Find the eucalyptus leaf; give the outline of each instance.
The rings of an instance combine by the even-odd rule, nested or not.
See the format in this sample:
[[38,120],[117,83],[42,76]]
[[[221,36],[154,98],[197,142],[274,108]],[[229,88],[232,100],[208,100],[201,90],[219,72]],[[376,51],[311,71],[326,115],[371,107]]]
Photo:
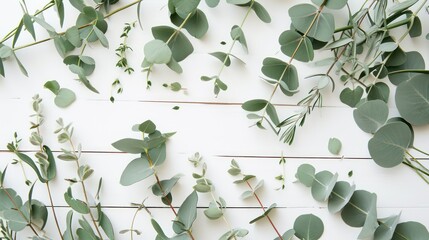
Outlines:
[[[1,188],[0,191],[0,212],[5,210],[12,209],[17,207],[21,207],[23,204],[21,197],[20,197],[14,189],[8,188]],[[9,197],[10,195],[10,199]]]
[[372,133],[376,132],[387,120],[389,110],[386,103],[380,100],[374,100],[372,101],[368,101],[359,106],[358,108],[353,111],[353,115],[356,123],[361,130],[365,132]]
[[67,88],[61,88],[58,92],[54,100],[55,104],[59,107],[61,108],[65,108],[69,106],[76,100],[76,96],[74,92],[71,90]]
[[230,67],[231,62],[230,58],[228,54],[223,52],[211,52],[213,53],[208,53],[212,56],[218,59],[223,63],[224,63],[224,65],[228,67],[229,65]]
[[[299,4],[292,7],[288,10],[290,16],[294,27],[301,32],[308,32],[308,36],[320,41],[324,42],[328,42],[332,37],[334,33],[335,29],[335,22],[333,14],[322,12],[318,17],[318,9],[314,6],[310,4]],[[317,17],[316,21],[313,20]],[[310,31],[307,30],[311,27]],[[312,25],[313,21],[315,23]]]
[[188,15],[194,13],[196,10],[200,2],[200,0],[172,0],[171,3],[173,4],[174,10],[179,16],[183,19],[187,18]]
[[145,44],[144,49],[145,59],[149,62],[155,64],[166,64],[171,61],[170,60],[172,56],[172,52],[168,45],[164,42],[160,40],[156,39]]
[[125,138],[112,143],[112,146],[120,151],[130,153],[141,153],[145,152],[145,144],[143,140],[127,138]]
[[368,87],[367,89],[368,93],[367,99],[368,101],[375,100],[381,100],[387,103],[390,95],[390,90],[387,84],[386,84],[382,82],[378,82],[373,85]]
[[70,186],[64,194],[64,198],[67,204],[75,211],[82,214],[87,214],[90,212],[90,208],[89,207],[85,202],[78,199],[73,198],[72,191]]
[[381,223],[374,233],[374,240],[391,240],[392,238],[398,223],[400,215],[395,215],[390,217],[382,219],[379,219],[380,224]]
[[252,6],[252,10],[253,9],[260,20],[266,23],[270,23],[271,22],[271,18],[269,13],[268,12],[259,2],[254,1]]
[[[282,235],[282,239],[285,240],[292,240],[295,235],[295,230],[293,229],[291,229],[287,231]],[[273,240],[281,240],[280,237],[278,237]]]
[[363,227],[365,223],[368,213],[376,202],[377,198],[375,194],[364,190],[358,190],[353,193],[353,195],[350,200],[347,204],[343,209],[341,213],[342,218],[347,225],[354,227]]
[[170,48],[172,53],[172,57],[178,62],[183,60],[193,52],[193,47],[191,43],[185,35],[181,32],[176,33],[176,29],[172,28],[168,26],[158,26],[152,28],[152,33],[155,38],[166,42],[173,36],[169,42],[167,43]]
[[350,200],[355,190],[355,185],[351,186],[348,182],[340,181],[336,183],[328,200],[328,209],[330,213],[336,213],[342,210]]
[[296,174],[295,175],[296,178],[307,187],[311,187],[314,181],[315,175],[315,169],[312,165],[308,164],[303,164],[299,166]]
[[326,201],[329,197],[336,183],[338,176],[338,174],[333,174],[327,171],[323,171],[318,173],[314,176],[314,181],[312,182],[311,191],[313,198],[318,201]]
[[265,108],[267,106],[268,102],[267,100],[263,99],[253,99],[255,100],[250,100],[242,104],[242,108],[246,111],[252,112],[256,112],[261,110]]
[[362,97],[364,92],[363,88],[359,86],[353,89],[353,90],[349,88],[344,88],[340,94],[340,98],[341,102],[353,108],[358,104]]
[[375,133],[373,138],[368,142],[368,146],[369,152],[375,163],[382,167],[389,168],[396,166],[402,163],[406,156],[406,151],[412,141],[412,134],[410,129],[405,123],[397,121],[389,123],[382,127]]
[[283,93],[288,96],[291,96],[296,93],[295,89],[298,89],[299,85],[298,74],[297,70],[294,65],[290,65],[283,61],[278,59],[269,57],[264,59],[263,62],[262,72],[265,76],[285,84],[280,84],[280,87]]
[[58,82],[55,80],[51,80],[53,81],[47,81],[44,85],[44,87],[48,89],[56,95],[58,95],[59,89],[60,91],[60,86]]
[[204,211],[205,216],[210,219],[213,220],[215,220],[221,218],[223,215],[223,211],[216,205],[218,204],[212,201],[213,202],[210,202],[209,207],[205,210]]
[[34,27],[33,21],[31,16],[27,13],[26,12],[23,16],[23,22],[26,29],[31,35],[32,36],[35,41],[36,39],[36,37]]
[[141,123],[138,127],[138,129],[140,132],[149,134],[154,133],[156,129],[156,125],[150,120],[146,120],[145,122]]
[[122,173],[120,180],[121,185],[126,186],[128,186],[143,180],[149,177],[154,174],[154,170],[153,169],[146,158],[137,158],[133,160],[126,166],[126,167]]
[[314,52],[312,44],[309,38],[302,36],[298,32],[291,30],[287,30],[282,33],[279,38],[279,42],[281,46],[281,51],[288,56],[295,59],[299,61],[306,62],[312,61],[314,58]]
[[169,193],[170,195],[171,191],[173,188],[177,183],[182,176],[183,175],[177,175],[167,180],[163,180],[156,184],[152,185],[152,193],[157,196],[166,197]]
[[389,73],[388,77],[391,82],[395,85],[399,85],[401,83],[405,81],[408,81],[414,77],[414,76],[419,75],[419,73],[411,72],[405,72],[401,73],[391,74],[390,73],[403,70],[418,69],[424,69],[425,67],[425,61],[423,57],[420,53],[415,51],[411,51],[406,53],[406,59],[407,59],[405,63],[399,66],[395,67],[389,67],[388,69]]
[[318,217],[312,214],[305,214],[300,216],[295,220],[293,229],[295,232],[295,234],[299,239],[304,240],[318,240],[323,235],[324,229],[324,225],[321,219]]
[[[188,19],[183,27],[184,28],[194,37],[198,39],[200,39],[207,33],[209,26],[207,18],[203,11],[197,9],[195,13]],[[177,26],[179,26],[183,23],[184,19],[179,16],[179,15],[175,13],[170,16],[171,22]]]
[[397,108],[401,116],[410,123],[414,125],[424,125],[429,123],[429,86],[428,75],[416,75],[411,80],[402,83],[397,87],[395,96],[395,100]]
[[395,230],[392,240],[400,240],[404,239],[421,240],[428,239],[429,237],[429,233],[426,227],[420,223],[416,222],[408,221],[410,222],[406,222],[398,224]]
[[[183,231],[187,231],[191,229],[192,225],[195,220],[197,216],[197,210],[198,196],[197,194],[194,190],[185,200],[180,207],[178,212],[177,214],[177,222],[176,222],[174,222],[173,226],[173,230],[178,234],[182,233]],[[179,222],[184,225],[182,225],[176,224]]]
[[247,42],[243,31],[238,25],[234,25],[231,30],[230,34],[232,39],[235,40],[236,40],[242,45],[246,52],[248,51]]
[[341,150],[342,145],[340,140],[336,138],[330,138],[329,141],[328,145],[328,149],[331,154],[338,155]]

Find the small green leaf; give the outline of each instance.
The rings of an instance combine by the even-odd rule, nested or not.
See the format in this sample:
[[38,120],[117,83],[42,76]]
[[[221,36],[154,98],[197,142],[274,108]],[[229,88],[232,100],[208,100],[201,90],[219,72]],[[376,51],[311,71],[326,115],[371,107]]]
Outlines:
[[257,16],[258,16],[260,20],[266,23],[270,23],[271,22],[271,18],[267,10],[258,2],[254,1],[252,7],[252,8],[255,12]]
[[247,42],[244,33],[241,28],[237,25],[234,25],[231,30],[230,34],[232,39],[235,40],[236,40],[242,45],[246,52],[248,51]]
[[78,199],[73,198],[72,191],[70,187],[69,187],[67,191],[67,192],[64,193],[64,198],[68,205],[75,211],[82,214],[88,214],[90,210],[87,204],[84,202]]
[[212,201],[213,202],[210,202],[208,209],[204,210],[204,213],[206,217],[212,220],[214,220],[218,219],[223,216],[223,211],[219,208],[218,207],[216,203]]
[[146,120],[145,122],[141,123],[138,127],[139,131],[143,132],[141,133],[145,133],[149,134],[154,133],[156,129],[156,125],[150,120]]
[[328,200],[328,209],[330,213],[336,213],[342,210],[350,200],[355,190],[355,185],[351,186],[348,182],[340,181],[336,183]]
[[325,49],[334,49],[345,46],[352,42],[354,42],[354,39],[348,37],[344,37],[332,42],[325,46]]
[[66,39],[75,47],[80,47],[82,44],[82,39],[80,38],[79,29],[75,26],[73,26],[66,30],[65,35]]
[[406,222],[398,224],[395,230],[392,240],[413,239],[428,239],[429,237],[429,233],[426,227],[420,223],[416,222],[408,221],[410,222]]
[[340,140],[336,138],[330,138],[329,141],[328,145],[328,149],[331,154],[338,155],[341,150],[342,144]]
[[386,84],[382,82],[378,82],[373,85],[368,87],[367,89],[368,95],[367,97],[368,101],[375,100],[379,99],[387,103],[390,95],[390,90],[387,84]]
[[205,0],[206,4],[210,7],[213,8],[217,6],[219,4],[220,0]]
[[380,166],[387,168],[390,168],[398,165],[402,163],[406,156],[406,151],[412,141],[412,133],[408,125],[400,121],[396,121],[387,124],[382,127],[375,133],[373,138],[368,142],[368,146],[369,152],[374,161]]
[[314,60],[314,53],[313,46],[309,38],[302,36],[297,32],[293,30],[287,30],[282,33],[279,38],[279,42],[281,46],[281,51],[285,54],[290,57],[294,57],[297,61],[308,62]]
[[100,42],[105,48],[109,48],[109,43],[106,37],[102,31],[100,30],[95,26],[93,26],[93,30]]
[[145,144],[143,140],[127,138],[125,138],[112,143],[112,146],[120,151],[130,153],[141,153],[145,152]]
[[58,95],[59,89],[60,91],[60,86],[58,82],[55,80],[51,80],[53,81],[47,81],[44,85],[44,87],[48,89],[54,93],[56,95]]
[[362,97],[364,92],[363,88],[359,86],[358,86],[354,89],[346,88],[341,92],[340,97],[341,102],[353,108],[358,104]]
[[115,238],[115,234],[112,223],[111,222],[107,215],[104,212],[100,211],[101,213],[99,216],[99,224],[103,230],[104,232],[110,240],[114,240]]
[[373,193],[363,190],[358,190],[353,193],[353,195],[350,200],[347,204],[343,209],[341,213],[342,218],[347,225],[354,227],[363,227],[368,214],[368,213],[376,202],[377,196]]
[[265,108],[267,106],[268,102],[267,100],[263,99],[253,99],[255,100],[250,100],[244,103],[243,102],[242,108],[246,111],[252,112],[256,112],[261,110]]
[[357,124],[364,132],[373,133],[377,131],[387,120],[389,110],[386,103],[380,100],[373,100],[364,103],[357,108],[353,112],[354,119]]
[[[178,62],[183,60],[193,52],[193,47],[191,43],[187,37],[181,32],[176,32],[176,29],[168,26],[158,26],[152,28],[152,33],[155,39],[159,39],[165,42],[169,40],[168,45],[172,52],[172,57]],[[170,40],[171,35],[174,37]]]
[[61,88],[58,92],[56,97],[55,97],[54,101],[57,106],[61,108],[65,108],[69,106],[76,100],[76,96],[74,92],[71,90],[67,88]]
[[250,2],[252,0],[227,0],[226,2],[231,4],[240,5],[246,4]]
[[323,171],[318,173],[314,176],[314,180],[311,187],[311,191],[313,198],[317,201],[323,202],[327,200],[329,197],[336,183],[338,176],[338,174],[333,174],[327,171]]
[[209,54],[218,59],[228,67],[229,65],[230,67],[231,62],[230,58],[228,54],[223,52],[211,52],[213,53],[209,53]]
[[173,5],[176,13],[183,19],[184,19],[190,14],[194,13],[197,9],[198,6],[200,2],[200,0],[171,0],[171,2]]
[[137,158],[133,160],[126,166],[126,167],[122,173],[120,180],[121,185],[126,186],[128,186],[143,180],[149,177],[154,174],[154,171],[149,164],[148,160],[145,158]]
[[314,181],[315,175],[315,169],[312,165],[308,164],[303,164],[299,166],[296,174],[295,175],[299,182],[303,183],[305,186],[310,187],[311,187]]
[[172,56],[172,52],[168,45],[164,42],[160,40],[156,39],[149,42],[144,46],[144,50],[145,58],[148,62],[156,64],[166,64],[171,61],[170,60]]
[[324,231],[324,225],[321,219],[318,217],[312,214],[307,214],[299,216],[296,220],[295,219],[293,230],[294,228],[295,234],[299,239],[306,240],[318,240],[322,235]]
[[318,13],[318,9],[314,6],[310,4],[299,4],[292,7],[288,11],[292,21],[293,26],[300,32],[308,32],[308,36],[320,41],[324,42],[328,42],[332,37],[334,33],[335,29],[335,23],[333,14],[323,12],[318,16],[317,20],[313,25],[309,31],[308,31]]
[[167,180],[163,180],[156,184],[152,185],[152,193],[157,196],[165,197],[169,194],[170,194],[173,188],[177,183],[182,176],[183,175],[177,175]]
[[275,202],[274,204],[270,205],[268,209],[264,210],[264,213],[261,215],[255,218],[248,223],[251,224],[252,224],[268,216],[271,211],[276,208],[277,204]]
[[[195,220],[197,216],[197,210],[198,196],[197,194],[194,190],[185,200],[180,207],[179,210],[177,214],[177,221],[174,222],[173,226],[173,230],[178,234],[182,233],[182,232],[190,230],[192,227],[192,225]],[[180,224],[176,223],[179,222]]]
[[27,13],[26,12],[23,16],[23,22],[25,27],[29,33],[30,33],[34,40],[36,40],[35,30],[34,29],[34,25],[32,19],[32,17]]
[[400,114],[405,120],[414,125],[424,125],[429,123],[429,86],[428,75],[417,75],[410,80],[406,82],[401,83],[396,90],[395,99],[396,105]]
[[269,57],[264,59],[263,62],[262,73],[269,78],[274,79],[275,81],[280,83],[280,87],[283,93],[288,96],[291,96],[296,93],[296,89],[298,89],[299,85],[298,74],[297,70],[294,65],[290,65],[283,61],[278,59]]
[[[200,39],[207,33],[209,26],[207,18],[203,11],[197,9],[195,13],[193,14],[191,18],[189,18],[183,27],[184,28],[193,36],[198,39]],[[177,26],[179,26],[183,23],[184,19],[179,16],[179,15],[175,13],[170,16],[172,23],[176,25]]]
[[54,0],[56,8],[59,18],[60,22],[60,26],[62,27],[63,26],[64,18],[64,7],[63,0]]

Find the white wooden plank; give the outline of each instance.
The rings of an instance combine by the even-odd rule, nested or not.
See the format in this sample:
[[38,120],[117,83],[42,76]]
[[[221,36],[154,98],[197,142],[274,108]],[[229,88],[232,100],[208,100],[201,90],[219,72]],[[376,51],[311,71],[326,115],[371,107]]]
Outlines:
[[[276,158],[236,158],[245,174],[257,175],[258,180],[265,180],[265,186],[259,195],[265,205],[269,206],[275,200],[280,207],[323,207],[327,203],[317,203],[311,196],[310,189],[296,182],[295,175],[298,166],[304,163],[309,163],[315,166],[317,171],[327,170],[339,173],[339,180],[347,181],[356,185],[356,189],[362,189],[378,194],[378,206],[383,207],[412,208],[428,208],[429,188],[415,173],[405,166],[400,166],[393,169],[384,169],[377,166],[371,160],[355,159],[336,160],[332,159],[299,159],[287,158],[287,163],[285,167],[286,187],[285,191],[275,191],[281,185],[273,178],[283,172]],[[101,194],[102,203],[106,206],[130,206],[130,202],[138,202],[147,197],[146,205],[151,206],[163,206],[158,197],[153,196],[149,187],[156,182],[153,177],[131,186],[121,186],[119,182],[122,171],[125,167],[135,156],[124,154],[84,154],[82,160],[84,164],[88,164],[95,169],[95,175],[87,182],[89,191],[94,195],[97,188],[99,177],[103,178],[103,188]],[[231,158],[205,157],[208,167],[207,177],[212,180],[215,186],[217,195],[225,199],[229,206],[240,207],[254,207],[259,206],[254,199],[240,200],[241,193],[249,189],[244,185],[236,186],[233,181],[239,179],[231,176],[227,173]],[[195,169],[187,159],[189,154],[171,154],[164,165],[157,170],[161,179],[166,179],[178,174],[184,175],[174,189],[173,194],[173,205],[178,206],[192,190],[195,181],[191,176],[193,172],[202,173]],[[76,178],[76,167],[74,163],[57,160],[58,177],[51,185],[55,205],[60,206],[66,205],[62,195],[70,184],[62,179]],[[18,189],[22,196],[26,196],[28,189],[24,184],[20,166],[9,166],[5,185]],[[37,183],[34,193],[36,198],[48,204],[46,188],[43,184]],[[208,194],[203,195],[199,206],[207,206],[211,199]],[[0,167],[4,167],[7,161],[14,157],[10,154],[2,154],[2,159]],[[73,189],[77,197],[81,191],[80,186],[76,185]],[[27,167],[26,173],[33,181],[35,177]],[[352,177],[348,177],[349,170],[354,172]],[[256,182],[251,182],[255,187]]]
[[[78,101],[72,106],[66,110],[55,108],[50,100],[44,100],[46,122],[41,130],[47,144],[57,151],[61,146],[56,141],[56,136],[52,134],[56,127],[55,119],[63,117],[65,122],[72,122],[75,127],[75,141],[82,143],[84,151],[116,151],[110,144],[122,138],[129,137],[139,138],[138,134],[131,131],[131,126],[149,119],[153,120],[163,132],[178,132],[169,143],[170,151],[177,153],[186,153],[200,151],[212,155],[251,156],[279,156],[282,151],[286,156],[301,157],[332,157],[327,148],[328,140],[332,137],[337,137],[343,142],[343,156],[352,158],[369,157],[367,143],[371,136],[360,130],[354,122],[351,108],[328,108],[318,109],[309,116],[304,127],[298,128],[294,144],[290,146],[280,142],[271,130],[261,130],[255,127],[249,128],[254,123],[246,118],[246,114],[238,105],[225,105],[185,104],[163,103],[145,103],[130,101],[124,101],[113,104],[106,101]],[[15,131],[24,139],[28,139],[30,132],[27,128],[31,119],[29,116],[32,112],[30,98],[20,100],[5,100],[0,103],[2,111],[10,113],[3,116],[0,120],[0,126],[8,126],[3,131],[0,141],[0,149],[5,149],[6,143],[10,142]],[[424,149],[429,126],[416,128],[415,145]],[[299,109],[292,107],[279,107],[279,114],[283,116],[289,116]],[[22,144],[22,149],[35,149],[25,140]],[[176,105],[181,108],[176,111],[171,109]]]
[[[339,215],[333,215],[328,213],[327,209],[315,208],[285,208],[277,209],[270,215],[273,222],[281,233],[293,227],[293,223],[297,217],[303,214],[313,214],[323,219],[325,230],[321,240],[340,239],[356,239],[361,228],[353,228],[345,224]],[[248,222],[261,213],[261,209],[226,209],[226,216],[232,227],[238,227],[247,229],[249,233],[244,239],[273,239],[277,236],[268,221],[264,219],[250,226]],[[213,221],[208,220],[203,214],[203,210],[200,209],[192,230],[195,239],[216,240],[229,229],[222,220]],[[126,209],[108,208],[104,211],[112,221],[117,239],[130,239],[129,234],[125,235],[118,234],[120,230],[129,229],[135,209]],[[378,216],[385,217],[397,214],[401,212],[400,222],[413,221],[418,221],[424,224],[429,224],[429,208],[419,209],[410,208],[408,209],[383,208],[378,210]],[[142,232],[141,236],[134,235],[134,239],[155,239],[156,234],[151,225],[150,218],[146,212],[142,211],[137,215],[134,227]],[[171,222],[174,218],[173,213],[168,209],[149,209],[155,218],[170,237],[174,234],[171,228]],[[48,221],[46,229],[46,235],[55,239],[58,235],[53,221]],[[60,225],[64,226],[66,213],[69,209],[61,208],[56,210],[59,217]],[[20,239],[24,239],[25,235],[20,235]],[[75,214],[76,220],[80,214]]]

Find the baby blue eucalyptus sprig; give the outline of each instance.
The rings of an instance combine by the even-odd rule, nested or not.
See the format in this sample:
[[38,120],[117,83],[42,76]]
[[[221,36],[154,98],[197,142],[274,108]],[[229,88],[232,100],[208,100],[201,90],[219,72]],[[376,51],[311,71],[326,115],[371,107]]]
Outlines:
[[187,159],[197,168],[198,166],[201,170],[201,173],[193,173],[192,176],[196,181],[196,185],[193,186],[194,190],[201,194],[206,193],[210,194],[212,200],[209,204],[208,208],[203,212],[208,219],[213,220],[222,219],[229,229],[229,230],[220,237],[219,240],[228,240],[242,238],[248,234],[248,230],[241,228],[233,228],[228,220],[225,215],[226,207],[227,209],[226,202],[222,197],[216,197],[215,187],[212,180],[211,180],[206,177],[207,169],[207,164],[203,161],[202,156],[198,153],[196,153]]
[[338,174],[334,174],[328,171],[322,171],[317,173],[314,167],[309,164],[302,164],[298,169],[295,177],[304,185],[311,188],[311,194],[316,201],[323,202],[328,202],[328,208],[329,212],[334,214],[339,213],[344,222],[349,226],[362,228],[360,233],[356,239],[366,239],[370,238],[376,240],[393,239],[391,240],[410,239],[429,239],[429,233],[426,227],[420,223],[412,221],[399,223],[400,214],[384,218],[377,218],[377,195],[364,190],[356,190],[355,185],[351,185],[347,182],[343,181],[337,181]]
[[[194,239],[192,232],[192,227],[197,215],[197,208],[198,196],[195,191],[188,196],[182,204],[177,212],[173,205],[173,201],[172,190],[182,176],[181,174],[175,175],[169,179],[161,180],[156,169],[166,161],[166,142],[175,133],[162,133],[157,129],[155,124],[152,121],[148,120],[140,124],[134,125],[133,130],[140,133],[142,137],[141,139],[129,138],[125,138],[117,141],[112,144],[113,147],[123,152],[134,154],[139,154],[139,157],[131,161],[124,170],[121,176],[120,183],[125,186],[128,186],[144,180],[152,176],[155,178],[155,183],[150,185],[153,194],[161,198],[161,201],[171,209],[175,217],[172,228],[177,235],[172,238],[168,238],[157,222],[153,218],[152,224],[160,239]],[[130,231],[132,235],[136,231]]]
[[225,67],[229,67],[231,64],[231,57],[238,59],[239,61],[243,62],[241,59],[232,54],[232,51],[236,43],[239,42],[247,53],[248,49],[245,35],[242,29],[252,9],[260,19],[262,21],[266,23],[271,23],[271,18],[267,10],[258,2],[254,0],[227,0],[228,3],[243,7],[247,7],[246,13],[242,20],[240,25],[234,25],[231,29],[230,34],[232,41],[229,48],[228,52],[217,51],[209,54],[219,60],[220,60],[222,64],[217,74],[213,76],[201,76],[201,81],[213,81],[214,85],[214,93],[217,97],[221,90],[223,91],[227,91],[227,84],[221,81],[220,77]]
[[164,64],[176,73],[182,73],[182,69],[179,63],[190,55],[194,50],[193,45],[181,30],[186,29],[190,35],[198,39],[202,38],[208,30],[209,26],[206,16],[203,11],[198,8],[201,0],[190,1],[168,0],[168,7],[170,14],[170,20],[178,28],[174,28],[169,26],[156,26],[151,29],[154,39],[146,43],[144,47],[144,59],[142,63],[143,72],[147,72],[146,80],[148,89],[151,86],[150,75],[155,65]]

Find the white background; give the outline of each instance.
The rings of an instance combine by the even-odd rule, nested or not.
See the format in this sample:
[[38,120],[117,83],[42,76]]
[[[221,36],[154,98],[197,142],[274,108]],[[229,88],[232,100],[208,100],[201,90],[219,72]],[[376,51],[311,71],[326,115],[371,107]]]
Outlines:
[[[160,178],[168,178],[178,173],[185,174],[174,190],[174,206],[178,206],[191,191],[194,183],[191,174],[196,171],[187,159],[195,152],[200,151],[208,165],[208,176],[216,187],[216,193],[227,201],[226,217],[234,227],[247,228],[250,232],[246,239],[272,239],[277,236],[265,219],[250,226],[249,221],[262,213],[254,199],[242,201],[239,196],[246,188],[232,183],[235,179],[226,173],[232,158],[238,161],[244,172],[265,180],[264,190],[258,192],[265,207],[277,202],[279,207],[270,215],[281,233],[291,228],[296,217],[302,214],[312,213],[323,219],[326,228],[322,239],[356,239],[360,229],[351,228],[344,223],[340,216],[328,213],[325,203],[319,203],[312,199],[310,190],[295,181],[294,173],[301,163],[311,163],[319,171],[326,170],[339,173],[339,179],[356,184],[356,188],[378,193],[378,216],[382,218],[401,213],[400,221],[418,221],[429,226],[429,188],[414,172],[403,166],[387,169],[379,168],[369,157],[367,143],[371,136],[361,131],[354,122],[351,109],[338,100],[338,89],[333,95],[328,89],[324,93],[324,108],[315,110],[309,117],[304,127],[298,129],[294,144],[290,146],[280,143],[272,132],[249,127],[252,123],[241,108],[243,102],[252,99],[269,97],[273,88],[260,79],[260,66],[265,57],[274,56],[288,61],[281,53],[277,40],[280,33],[291,26],[287,11],[294,4],[310,1],[289,1],[269,0],[262,2],[272,16],[272,23],[264,24],[252,12],[243,27],[249,47],[249,55],[237,44],[232,53],[243,59],[246,65],[233,60],[232,66],[224,70],[221,78],[230,88],[215,98],[212,91],[213,84],[198,80],[201,75],[214,75],[219,71],[220,62],[206,53],[217,51],[227,51],[231,42],[229,32],[232,25],[240,24],[246,9],[221,2],[217,8],[211,9],[201,2],[201,7],[208,17],[210,27],[206,36],[200,40],[189,37],[194,45],[195,52],[181,64],[185,73],[178,75],[163,66],[156,66],[151,76],[153,87],[146,91],[145,74],[140,71],[144,44],[152,39],[150,27],[161,25],[170,25],[166,1],[146,0],[141,5],[143,31],[137,27],[130,32],[129,45],[135,50],[129,54],[129,63],[137,72],[128,76],[115,66],[117,59],[114,50],[121,41],[120,36],[124,23],[137,20],[136,6],[108,18],[109,28],[107,35],[111,49],[105,49],[98,43],[90,45],[85,52],[96,60],[96,70],[89,78],[100,94],[94,94],[76,81],[57,53],[52,41],[18,51],[17,54],[29,72],[29,78],[22,75],[14,61],[5,62],[6,78],[0,80],[0,167],[4,168],[15,157],[5,149],[16,131],[23,140],[19,148],[31,154],[37,149],[28,142],[32,96],[37,93],[44,99],[43,106],[46,120],[41,129],[45,143],[58,153],[61,147],[53,133],[56,127],[55,120],[61,117],[75,127],[74,142],[82,144],[84,152],[82,161],[95,168],[95,174],[88,183],[92,193],[96,191],[97,179],[103,177],[104,183],[100,199],[114,225],[118,239],[129,239],[128,235],[119,235],[120,230],[129,228],[135,208],[129,204],[147,199],[146,204],[168,234],[172,233],[170,225],[175,215],[147,190],[153,180],[149,179],[129,187],[120,186],[119,181],[122,170],[135,156],[119,153],[110,144],[124,137],[140,137],[130,130],[132,125],[151,119],[162,132],[177,131],[176,135],[168,141],[168,160],[159,170]],[[325,73],[326,69],[296,62],[301,80],[301,92],[291,99],[279,93],[274,100],[282,117],[287,117],[299,109],[295,105],[316,83],[303,78],[314,73]],[[223,221],[209,221],[202,212],[210,200],[209,196],[200,195],[199,214],[193,229],[196,239],[215,239],[228,230]],[[75,164],[58,160],[58,176],[53,185],[54,201],[63,227],[67,209],[63,196],[68,184],[62,179],[76,177]],[[57,80],[62,86],[74,90],[78,100],[67,109],[59,109],[53,103],[53,94],[42,86],[48,80]],[[22,12],[17,1],[4,1],[0,10],[0,37],[18,24]],[[18,189],[22,197],[27,195],[20,166],[9,166],[5,185]],[[137,239],[154,239],[155,233],[151,227],[149,215],[142,211],[138,215],[135,227],[143,232]],[[403,45],[406,50],[419,50],[428,61],[428,41],[423,38],[409,40]],[[281,153],[286,157],[286,190],[275,191],[280,184],[273,179],[283,171],[278,164]],[[428,127],[420,127],[416,129],[416,146],[428,150]],[[338,137],[344,145],[340,156],[330,155],[327,146],[330,137]],[[110,103],[111,84],[118,77],[124,85],[124,94],[116,96],[115,104]],[[66,0],[66,27],[73,25],[77,12]],[[186,90],[176,93],[164,88],[161,84],[179,81]],[[51,9],[46,12],[45,19],[61,32],[56,13]],[[39,183],[35,189],[35,197],[48,204],[46,189]],[[52,218],[47,225],[47,236],[58,240]],[[29,33],[23,32],[17,46],[32,42]],[[27,1],[31,12],[42,6],[45,1]],[[345,10],[335,12],[338,26],[348,14]],[[36,27],[38,41],[48,36],[42,29]],[[327,50],[315,53],[318,59],[330,55]],[[428,14],[424,11],[420,13],[424,25],[429,21]],[[365,1],[351,1],[354,9]],[[391,100],[391,116],[397,115]],[[115,8],[132,1],[121,1]],[[353,171],[353,177],[348,177],[349,171]],[[404,29],[394,31],[400,35]],[[180,106],[179,110],[173,110],[173,106]]]

